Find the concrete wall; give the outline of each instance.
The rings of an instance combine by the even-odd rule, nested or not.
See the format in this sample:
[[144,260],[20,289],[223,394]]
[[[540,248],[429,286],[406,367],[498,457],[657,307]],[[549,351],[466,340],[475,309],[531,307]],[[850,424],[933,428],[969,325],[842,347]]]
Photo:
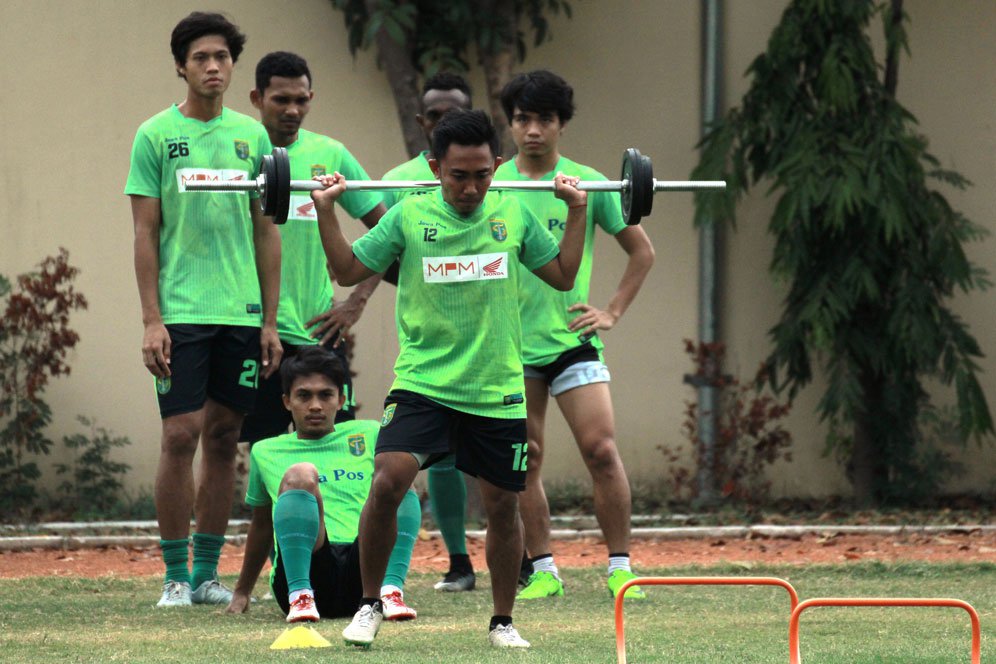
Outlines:
[[[159,424],[152,383],[140,360],[141,323],[132,265],[132,233],[128,200],[122,193],[134,131],[145,118],[184,97],[184,83],[175,76],[167,41],[174,22],[200,5],[183,0],[153,3],[9,0],[0,5],[0,116],[5,158],[0,166],[0,273],[14,276],[65,245],[82,271],[77,287],[90,299],[90,309],[72,319],[83,340],[71,359],[73,376],[53,382],[46,395],[56,415],[54,436],[76,429],[75,414],[95,415],[100,424],[133,439],[125,460],[132,464],[131,487],[151,486],[157,456]],[[634,145],[653,158],[658,179],[684,179],[694,166],[699,125],[699,6],[689,1],[578,2],[572,20],[553,20],[553,41],[531,52],[522,68],[548,67],[573,83],[579,109],[563,140],[564,153],[615,177],[623,149]],[[657,249],[657,263],[643,291],[619,326],[605,336],[612,373],[619,445],[633,479],[656,481],[666,470],[658,445],[680,445],[684,402],[693,394],[680,378],[690,369],[681,342],[696,335],[697,251],[690,194],[659,195],[645,226]],[[900,97],[919,118],[936,154],[978,184],[974,189],[950,195],[953,203],[972,218],[993,227],[996,82],[992,68],[996,47],[989,26],[996,24],[996,5],[990,2],[937,3],[908,0],[913,58],[902,61]],[[225,101],[238,111],[252,112],[247,99],[256,60],[271,49],[295,50],[310,60],[317,98],[306,126],[343,140],[375,177],[405,158],[390,90],[371,53],[350,58],[342,18],[326,0],[299,0],[293,4],[230,0],[209,6],[227,12],[250,36]],[[728,237],[723,318],[733,373],[748,376],[767,351],[766,331],[777,318],[781,294],[766,275],[771,243],[764,230],[771,202],[759,196],[744,202],[738,231]],[[397,350],[393,322],[393,290],[378,292],[358,326],[357,390],[363,417],[378,418]],[[777,492],[807,495],[847,491],[836,464],[820,456],[825,432],[812,414],[820,392],[818,385],[800,396],[790,423],[796,442],[796,462],[774,473]],[[743,71],[764,45],[784,5],[782,0],[727,2],[726,99],[734,104],[746,88]],[[566,428],[555,413],[549,419],[548,478],[587,477]],[[592,302],[603,307],[622,273],[623,254],[611,239],[599,238]],[[956,305],[986,349],[996,325],[992,293],[959,299]],[[989,449],[966,456],[985,458],[957,488],[980,490],[989,487],[995,466]],[[989,243],[972,248],[973,258],[991,268]],[[985,361],[985,388],[995,395],[992,360]],[[480,104],[485,88],[479,70],[470,74]]]

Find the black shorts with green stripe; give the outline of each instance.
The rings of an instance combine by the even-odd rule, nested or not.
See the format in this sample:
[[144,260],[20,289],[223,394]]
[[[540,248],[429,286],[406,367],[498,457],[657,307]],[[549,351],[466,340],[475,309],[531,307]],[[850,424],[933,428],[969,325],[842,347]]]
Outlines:
[[524,490],[527,466],[526,418],[509,419],[495,418],[465,413],[441,404],[412,391],[392,390],[385,400],[385,411],[376,447],[376,454],[388,451],[408,452],[415,456],[424,470],[449,454],[455,454],[456,467],[467,474],[477,477],[505,490],[520,492]]
[[167,324],[166,328],[171,340],[170,377],[156,379],[155,383],[161,417],[165,418],[199,410],[204,406],[208,398],[241,413],[249,412],[254,405],[260,369],[260,331],[258,327],[198,324]]

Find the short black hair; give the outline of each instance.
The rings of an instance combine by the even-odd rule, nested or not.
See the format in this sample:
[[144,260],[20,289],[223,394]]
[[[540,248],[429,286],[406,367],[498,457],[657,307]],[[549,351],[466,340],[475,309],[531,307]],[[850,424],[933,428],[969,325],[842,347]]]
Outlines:
[[283,394],[289,395],[294,382],[298,378],[314,374],[320,374],[330,379],[341,393],[346,377],[345,370],[340,360],[333,354],[319,345],[302,346],[295,355],[283,360],[280,367],[280,375]]
[[175,26],[172,32],[170,46],[175,62],[182,65],[186,62],[191,43],[200,38],[209,35],[218,35],[224,38],[232,58],[233,64],[237,61],[243,50],[247,37],[239,30],[238,26],[234,24],[223,15],[218,13],[192,12]]
[[298,78],[302,76],[307,77],[309,89],[313,83],[309,67],[305,59],[294,53],[283,51],[276,51],[263,56],[257,64],[255,72],[255,81],[256,89],[261,93],[265,91],[274,76],[288,78]]
[[431,150],[436,159],[442,159],[446,154],[450,145],[477,146],[487,144],[490,148],[493,156],[498,154],[499,146],[499,138],[494,126],[489,117],[483,110],[454,109],[443,116],[436,125],[432,133],[432,143]]
[[426,79],[422,89],[423,98],[429,91],[434,90],[448,91],[449,90],[457,90],[465,94],[468,98],[468,100],[472,100],[472,92],[470,87],[466,80],[458,74],[450,72],[441,71]]
[[503,87],[500,95],[501,105],[510,123],[516,106],[522,111],[538,113],[546,113],[555,112],[562,123],[566,123],[573,117],[575,110],[573,98],[573,88],[561,77],[547,70],[536,70],[531,72],[519,74]]

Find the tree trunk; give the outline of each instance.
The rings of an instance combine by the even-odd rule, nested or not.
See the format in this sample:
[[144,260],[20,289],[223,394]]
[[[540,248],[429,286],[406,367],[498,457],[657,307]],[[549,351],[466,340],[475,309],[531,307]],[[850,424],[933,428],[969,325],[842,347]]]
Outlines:
[[[887,42],[887,51],[884,82],[884,87],[891,96],[895,97],[898,84],[898,72],[900,49],[899,41],[894,39]],[[886,35],[895,34],[895,31],[902,29],[903,6],[903,0],[892,0],[889,14],[886,19],[890,24],[886,30]]]
[[493,16],[494,32],[497,36],[492,44],[484,44],[479,39],[477,44],[479,60],[485,75],[489,107],[500,141],[501,156],[506,160],[516,153],[515,146],[510,133],[509,126],[500,102],[500,93],[505,84],[510,80],[512,68],[517,62],[516,54],[517,20],[514,0],[487,0],[480,3],[479,11],[484,15]]
[[861,390],[864,397],[864,406],[861,412],[857,413],[854,420],[853,443],[848,467],[849,475],[854,492],[855,501],[859,507],[872,507],[880,502],[882,488],[887,479],[887,469],[883,460],[882,447],[886,441],[881,440],[876,421],[882,411],[883,406],[880,382],[866,371],[860,377]]
[[[396,42],[382,27],[377,33],[374,40],[377,48],[378,63],[385,71],[392,91],[407,154],[410,158],[415,156],[428,147],[423,133],[414,116],[421,111],[418,84],[418,75],[413,63],[411,37],[406,31],[404,43]],[[367,10],[371,15],[375,14],[379,0],[366,0]]]

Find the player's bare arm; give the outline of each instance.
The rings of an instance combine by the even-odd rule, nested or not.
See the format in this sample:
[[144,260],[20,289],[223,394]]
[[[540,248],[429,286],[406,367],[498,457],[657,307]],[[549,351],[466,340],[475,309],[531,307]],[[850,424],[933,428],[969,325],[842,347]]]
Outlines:
[[253,226],[253,239],[255,248],[256,264],[262,300],[262,324],[260,336],[262,371],[263,377],[270,377],[279,367],[283,352],[276,326],[277,309],[279,298],[281,249],[279,232],[269,217],[265,217],[254,202],[250,207]]
[[226,609],[226,613],[245,613],[249,611],[251,600],[251,594],[264,564],[268,558],[273,539],[272,505],[254,507],[247,535],[243,561],[231,601]]
[[355,257],[352,251],[352,246],[342,232],[333,204],[346,189],[346,181],[343,175],[337,172],[333,176],[325,175],[314,178],[326,188],[313,191],[311,195],[315,205],[321,240],[327,259],[338,284],[344,286],[352,286],[376,274]]
[[571,312],[581,312],[569,324],[569,330],[578,331],[583,335],[596,331],[606,331],[612,329],[628,308],[638,293],[654,262],[655,256],[653,245],[641,226],[628,226],[614,237],[628,256],[626,268],[615,292],[604,310],[585,303],[576,303],[567,309]]
[[161,200],[157,198],[131,195],[131,202],[134,227],[134,262],[144,328],[142,351],[143,362],[150,373],[159,378],[171,376],[170,366],[171,340],[162,320],[159,302],[159,234],[161,222]]
[[559,173],[554,179],[556,197],[564,201],[569,206],[565,226],[565,231],[560,243],[560,252],[556,257],[544,265],[534,270],[535,274],[548,284],[557,290],[566,291],[571,289],[581,263],[584,245],[587,208],[587,192],[577,189],[576,185],[580,182],[580,178]]

